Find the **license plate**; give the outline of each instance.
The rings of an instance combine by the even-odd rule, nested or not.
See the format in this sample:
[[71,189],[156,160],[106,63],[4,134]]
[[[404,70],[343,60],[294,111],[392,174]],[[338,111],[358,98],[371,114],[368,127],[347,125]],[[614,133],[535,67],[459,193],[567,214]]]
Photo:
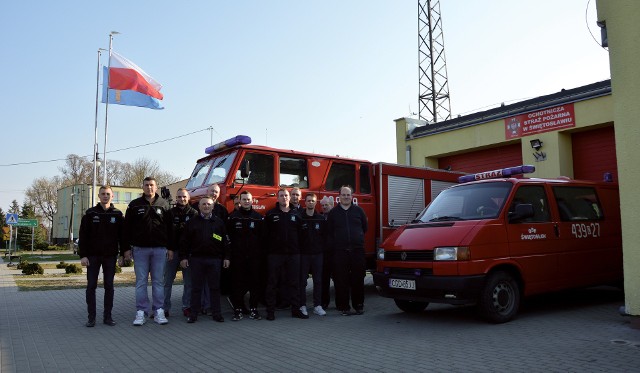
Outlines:
[[389,287],[391,288],[404,289],[412,290],[416,290],[415,281],[416,280],[396,279],[389,279]]

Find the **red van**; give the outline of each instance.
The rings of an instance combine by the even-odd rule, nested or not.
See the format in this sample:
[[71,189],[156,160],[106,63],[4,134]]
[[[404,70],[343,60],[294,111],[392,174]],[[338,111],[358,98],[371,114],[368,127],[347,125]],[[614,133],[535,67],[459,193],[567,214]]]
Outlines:
[[491,322],[500,323],[514,319],[523,296],[572,288],[608,284],[620,284],[623,277],[621,228],[618,185],[612,182],[577,181],[566,178],[552,179],[522,178],[519,174],[533,172],[534,166],[519,166],[460,177],[461,183],[441,192],[413,222],[395,231],[377,251],[377,270],[373,280],[383,296],[393,298],[397,306],[405,312],[421,312],[432,302],[458,305],[477,304],[480,313]]

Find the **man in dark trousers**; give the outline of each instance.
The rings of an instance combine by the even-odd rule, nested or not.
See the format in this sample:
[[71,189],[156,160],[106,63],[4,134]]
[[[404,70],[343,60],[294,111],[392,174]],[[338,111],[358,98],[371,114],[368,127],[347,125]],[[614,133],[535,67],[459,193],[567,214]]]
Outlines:
[[79,236],[79,254],[82,265],[87,267],[87,280],[86,299],[88,315],[87,327],[94,327],[96,316],[96,290],[101,266],[103,270],[104,296],[104,302],[103,323],[110,326],[117,325],[112,318],[112,312],[114,296],[114,280],[116,265],[116,260],[122,244],[123,213],[112,205],[113,193],[111,187],[102,185],[99,190],[99,204],[87,210],[81,221]]
[[252,208],[252,196],[250,192],[244,190],[240,195],[240,208],[231,213],[227,222],[227,230],[229,234],[231,243],[231,261],[234,265],[230,268],[232,277],[231,299],[234,309],[233,322],[243,319],[244,297],[248,290],[250,294],[249,302],[250,318],[259,321],[261,317],[257,309],[258,303],[264,295],[264,271],[266,255],[263,249],[263,217]]
[[[184,188],[179,188],[176,194],[176,204],[171,210],[173,221],[173,226],[174,230],[173,235],[174,243],[173,247],[177,249],[182,231],[186,222],[198,215],[198,211],[193,208],[189,205],[189,192]],[[179,255],[174,254],[173,259],[167,262],[164,275],[164,294],[165,296],[163,309],[167,318],[171,309],[171,304],[172,286],[174,282],[180,262]],[[189,315],[191,292],[191,270],[188,268],[182,270],[183,281],[182,311],[185,316]]]
[[[130,202],[125,215],[125,245],[123,254],[126,260],[134,258],[134,269],[136,277],[136,317],[132,325],[139,326],[145,324],[147,315],[152,314],[156,323],[163,325],[168,323],[163,311],[164,299],[164,271],[167,260],[173,259],[173,225],[169,203],[158,195],[156,179],[152,177],[146,177],[143,181],[143,196]],[[151,275],[152,287],[152,303],[150,306],[147,288],[149,274]]]
[[225,318],[221,315],[220,294],[220,276],[222,267],[228,268],[230,264],[229,257],[229,242],[224,221],[212,213],[214,206],[214,201],[210,196],[206,196],[199,200],[199,215],[186,223],[180,240],[180,255],[182,268],[191,268],[192,283],[191,302],[191,311],[187,320],[189,324],[197,321],[198,312],[201,308],[202,289],[205,282],[209,285],[210,301],[213,321],[223,322]]
[[279,275],[284,270],[286,274],[286,284],[288,284],[288,302],[291,306],[292,317],[307,319],[309,315],[305,315],[300,311],[299,296],[299,285],[300,261],[299,238],[301,232],[302,222],[298,211],[290,206],[290,195],[286,189],[282,188],[278,192],[278,201],[276,207],[268,211],[265,217],[265,225],[268,248],[267,271],[268,275],[266,292],[267,312],[267,320],[271,321],[275,320],[276,294]]
[[351,315],[349,302],[350,298],[356,314],[360,315],[364,313],[364,280],[366,268],[364,249],[364,238],[368,227],[367,218],[363,209],[353,203],[352,188],[344,185],[340,190],[339,204],[330,211],[327,219],[330,245],[333,249],[333,276],[336,299],[336,307],[345,316]]
[[316,212],[317,196],[313,193],[308,193],[305,197],[305,209],[302,213],[303,225],[303,230],[302,243],[300,247],[301,254],[300,256],[301,268],[300,273],[301,277],[300,288],[300,311],[304,314],[308,314],[306,303],[306,288],[308,281],[308,274],[311,273],[313,282],[313,313],[320,316],[325,316],[326,313],[321,304],[322,298],[322,287],[321,283],[323,271],[323,254],[326,244],[326,220],[324,216]]

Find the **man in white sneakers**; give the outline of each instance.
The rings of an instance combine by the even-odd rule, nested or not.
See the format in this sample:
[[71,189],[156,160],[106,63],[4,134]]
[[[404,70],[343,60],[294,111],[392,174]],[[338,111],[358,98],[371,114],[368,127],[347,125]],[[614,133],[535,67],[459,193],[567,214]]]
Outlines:
[[[147,315],[152,314],[155,322],[161,325],[169,323],[163,311],[164,295],[164,274],[166,262],[173,258],[173,227],[172,216],[169,203],[158,195],[156,180],[152,177],[146,177],[143,181],[143,196],[130,202],[125,215],[125,233],[124,256],[125,260],[134,259],[134,267],[136,278],[136,317],[132,324],[138,326],[145,324]],[[151,274],[152,286],[152,304],[150,304],[147,289],[149,273]]]

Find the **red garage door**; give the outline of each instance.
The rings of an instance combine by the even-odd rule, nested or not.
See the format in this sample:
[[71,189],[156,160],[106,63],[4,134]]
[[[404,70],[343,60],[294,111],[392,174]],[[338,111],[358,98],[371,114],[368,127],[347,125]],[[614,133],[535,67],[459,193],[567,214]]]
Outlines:
[[522,153],[520,143],[482,150],[449,156],[443,157],[439,159],[439,168],[444,169],[450,167],[451,170],[472,173],[503,168],[508,167],[522,165]]
[[613,173],[614,181],[618,181],[617,174],[617,167],[615,143],[614,126],[589,131],[572,133],[572,149],[574,176],[575,179],[580,179],[601,181],[605,172]]

